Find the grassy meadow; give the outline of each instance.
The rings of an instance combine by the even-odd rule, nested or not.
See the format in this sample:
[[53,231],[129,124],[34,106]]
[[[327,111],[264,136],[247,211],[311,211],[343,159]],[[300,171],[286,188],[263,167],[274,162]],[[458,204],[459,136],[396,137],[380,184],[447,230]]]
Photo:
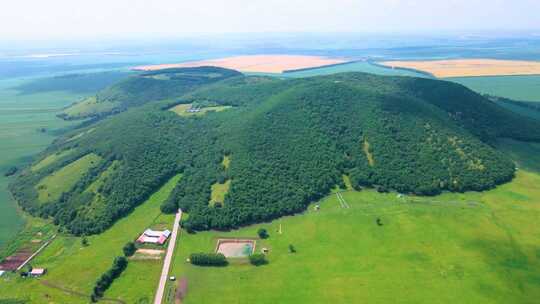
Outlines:
[[101,160],[101,157],[93,153],[84,156],[81,158],[73,162],[43,178],[37,185],[38,199],[40,203],[45,203],[59,198],[63,192],[65,192],[75,185],[80,178],[93,167],[97,166]]
[[81,95],[64,91],[45,91],[23,94],[14,87],[27,83],[26,79],[5,79],[0,81],[0,248],[24,226],[24,220],[17,210],[16,204],[7,190],[7,186],[12,178],[4,177],[4,172],[12,166],[20,167],[30,162],[34,156],[50,144],[55,137],[50,131],[72,125],[74,123],[63,121],[55,117],[55,113],[64,106],[81,97]]
[[462,84],[473,90],[483,94],[487,94],[504,97],[516,100],[531,101],[540,102],[540,75],[533,75],[531,76],[496,76],[474,77],[464,77],[446,78],[444,79]]
[[[188,279],[188,293],[183,303],[419,303],[535,303],[540,294],[540,225],[537,220],[540,215],[540,175],[522,171],[513,182],[484,193],[446,194],[432,198],[405,197],[399,199],[395,193],[381,194],[371,190],[346,192],[342,195],[351,208],[342,209],[335,195],[322,199],[320,212],[311,208],[304,214],[225,233],[212,231],[193,234],[182,233],[176,254],[172,275]],[[213,252],[217,237],[255,237],[259,227],[268,228],[270,238],[257,245],[257,252],[263,247],[269,248],[269,265],[257,267],[244,263],[235,263],[223,268],[208,268],[193,266],[185,262],[191,252]],[[296,247],[297,253],[288,253],[289,243]],[[377,224],[377,218],[381,219],[382,227]],[[277,233],[281,224],[282,234]]]

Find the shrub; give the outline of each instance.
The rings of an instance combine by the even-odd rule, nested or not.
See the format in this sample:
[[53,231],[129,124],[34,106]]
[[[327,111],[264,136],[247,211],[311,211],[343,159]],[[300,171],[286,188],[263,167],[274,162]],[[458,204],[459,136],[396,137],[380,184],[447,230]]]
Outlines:
[[228,263],[224,255],[220,253],[194,253],[190,255],[190,260],[191,264],[201,266],[226,266]]
[[291,244],[289,244],[288,248],[290,253],[295,253],[296,251],[295,247]]
[[123,248],[123,252],[126,257],[132,256],[136,251],[137,248],[133,242],[128,242]]
[[265,228],[261,228],[259,229],[258,229],[257,233],[261,239],[265,239],[269,237],[269,235],[266,229]]
[[87,247],[89,244],[88,239],[86,237],[82,237],[81,241],[81,245],[84,247]]
[[264,254],[254,254],[249,256],[249,260],[252,265],[258,266],[263,265],[268,263]]

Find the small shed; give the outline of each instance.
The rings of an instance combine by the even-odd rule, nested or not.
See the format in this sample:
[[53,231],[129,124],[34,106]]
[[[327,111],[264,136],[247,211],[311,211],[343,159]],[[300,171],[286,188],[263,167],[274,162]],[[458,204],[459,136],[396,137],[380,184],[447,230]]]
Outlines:
[[33,268],[29,273],[30,276],[34,277],[38,277],[42,276],[46,273],[46,269],[44,268]]

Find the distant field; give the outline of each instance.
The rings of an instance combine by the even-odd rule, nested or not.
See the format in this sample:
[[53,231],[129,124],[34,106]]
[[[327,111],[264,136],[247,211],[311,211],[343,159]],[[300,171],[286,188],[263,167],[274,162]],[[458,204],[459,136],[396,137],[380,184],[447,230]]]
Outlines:
[[209,60],[197,61],[173,64],[167,64],[143,66],[134,67],[135,70],[142,70],[147,71],[164,69],[169,68],[187,67],[208,66],[215,66],[232,69],[244,72],[282,73],[283,71],[316,67],[341,63],[345,62],[345,60],[339,59],[328,58],[317,56],[283,55],[251,55],[247,56],[238,56]]
[[515,75],[540,75],[540,62],[536,61],[503,60],[487,59],[453,59],[451,60],[410,61],[386,61],[380,63],[390,67],[396,67],[409,68],[424,71],[430,73],[438,78],[453,77],[480,76]]
[[[146,228],[157,222],[171,225],[175,215],[162,215],[159,206],[168,196],[180,178],[176,176],[171,179],[147,200],[133,211],[129,216],[116,222],[113,227],[101,234],[88,237],[89,246],[85,247],[81,246],[81,238],[61,235],[41,254],[31,263],[36,267],[48,267],[48,274],[41,279],[24,279],[12,274],[4,275],[0,280],[0,299],[14,298],[32,303],[88,303],[91,290],[95,282],[110,266],[115,256],[122,255],[122,248],[128,241],[132,241]],[[128,303],[150,303],[158,281],[162,260],[154,261],[130,261],[127,270],[112,285],[104,297],[119,298]],[[88,295],[82,296],[60,290],[59,288]]]
[[7,185],[13,179],[4,177],[5,170],[12,166],[20,167],[29,163],[36,154],[44,149],[56,137],[49,131],[73,125],[73,123],[60,120],[54,116],[62,107],[80,98],[81,95],[63,91],[51,91],[43,92],[22,94],[14,88],[29,82],[25,79],[2,79],[0,83],[0,248],[24,226],[24,219],[18,214],[16,205],[7,190]]
[[[316,68],[300,71],[294,71],[280,74],[270,73],[261,73],[264,75],[284,77],[308,77],[346,72],[362,72],[380,75],[397,76],[403,76],[426,77],[426,75],[412,71],[397,69],[386,68],[372,64],[366,61],[359,61],[355,62],[347,63],[332,66]],[[262,74],[260,73],[254,73],[257,74]]]
[[460,77],[446,78],[445,80],[456,82],[464,85],[475,91],[492,95],[504,97],[517,100],[540,102],[540,76],[534,76],[496,76],[474,77]]

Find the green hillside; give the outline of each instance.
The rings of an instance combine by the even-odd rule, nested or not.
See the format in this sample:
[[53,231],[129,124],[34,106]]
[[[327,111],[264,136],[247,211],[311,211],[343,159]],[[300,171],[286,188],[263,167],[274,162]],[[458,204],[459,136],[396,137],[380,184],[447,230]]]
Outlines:
[[[309,203],[324,197],[337,185],[343,186],[343,175],[349,176],[354,188],[372,187],[381,192],[391,190],[422,195],[434,195],[446,191],[486,190],[511,180],[515,173],[514,163],[493,146],[500,137],[531,141],[540,141],[540,122],[511,112],[458,84],[436,80],[406,77],[387,77],[356,73],[347,73],[309,78],[283,80],[260,76],[247,77],[233,71],[215,68],[177,69],[134,76],[98,94],[121,104],[122,113],[86,123],[57,141],[44,152],[38,164],[54,154],[62,156],[39,171],[25,170],[10,188],[22,207],[34,214],[53,217],[55,222],[75,234],[99,233],[127,214],[174,175],[184,174],[162,207],[163,212],[174,212],[179,206],[191,216],[183,223],[187,230],[229,229],[303,211]],[[99,156],[101,160],[54,200],[36,205],[36,184],[90,153]],[[206,111],[200,115],[179,115],[173,111],[187,104],[197,108],[211,109],[228,107],[226,111]],[[114,162],[115,166],[95,187],[95,183]],[[225,157],[229,160],[227,166],[222,165]],[[216,185],[228,185],[216,191]],[[218,200],[224,204],[213,204]]]
[[200,86],[221,80],[231,77],[241,75],[236,71],[213,67],[200,67],[198,68],[169,69],[147,72],[132,76],[120,81],[113,85],[103,90],[94,96],[91,96],[65,109],[59,116],[65,119],[81,119],[81,118],[101,116],[123,111],[130,107],[141,105],[147,102],[180,97],[184,94]]

